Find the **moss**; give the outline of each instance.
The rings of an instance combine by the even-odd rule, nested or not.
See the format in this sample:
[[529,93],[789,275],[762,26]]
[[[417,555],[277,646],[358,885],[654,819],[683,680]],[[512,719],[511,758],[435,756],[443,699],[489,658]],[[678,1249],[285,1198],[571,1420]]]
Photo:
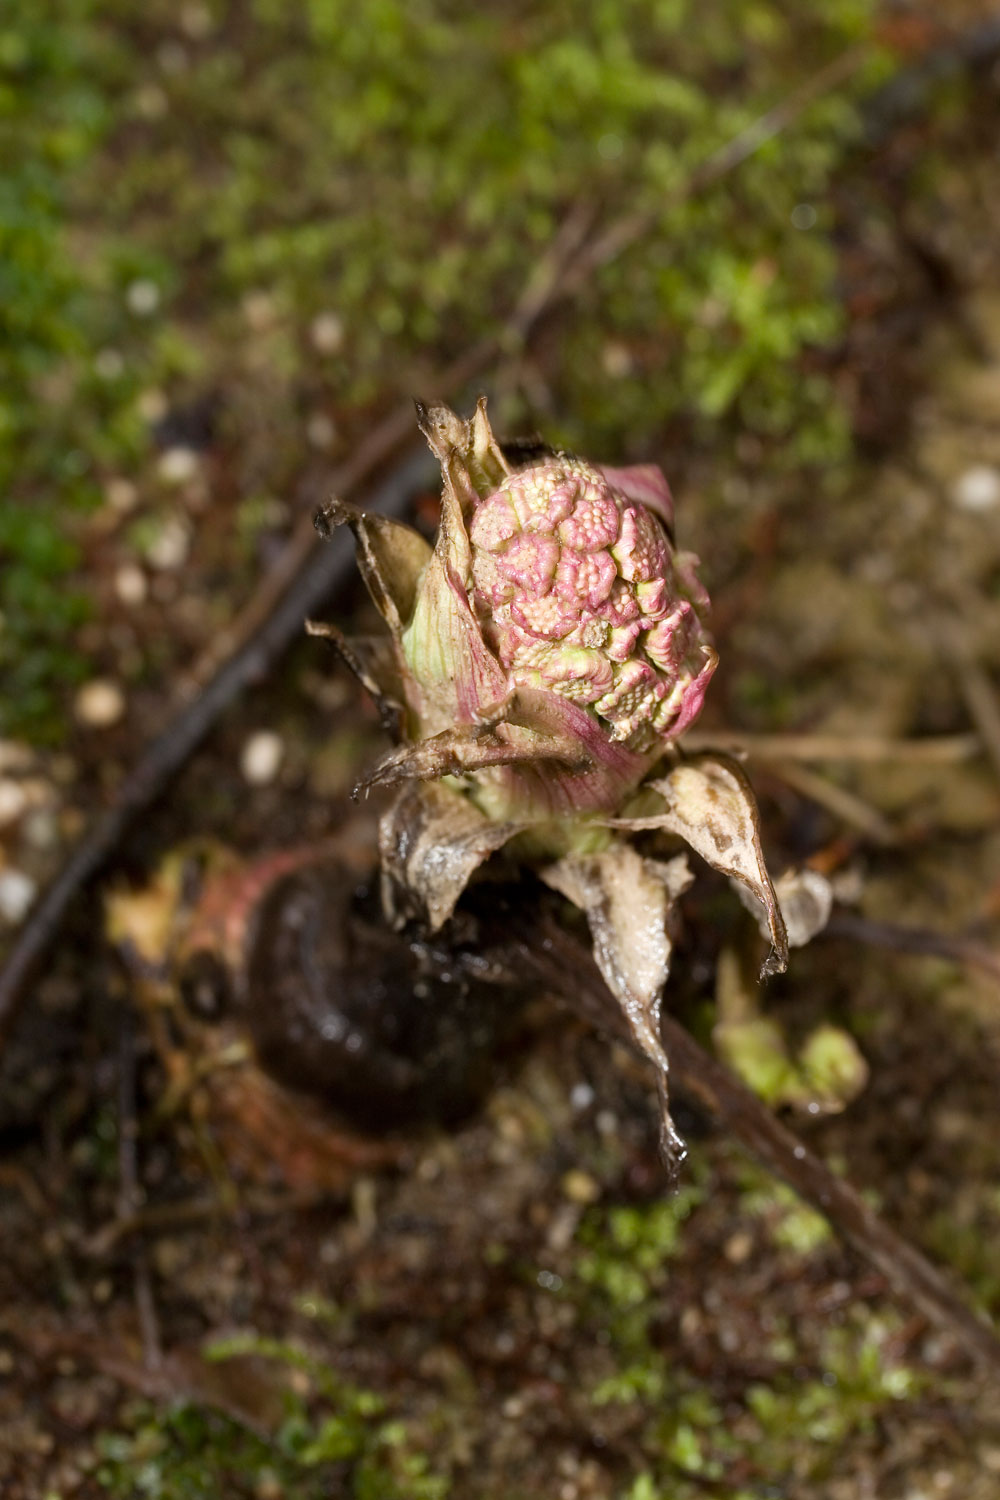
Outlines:
[[[840,336],[829,213],[830,185],[859,130],[854,102],[887,67],[871,37],[873,5],[863,0],[788,9],[774,1],[629,0],[573,13],[535,3],[482,12],[435,0],[378,0],[361,15],[343,1],[216,3],[190,14],[163,0],[136,9],[128,0],[13,0],[0,31],[0,151],[4,158],[5,389],[13,393],[0,425],[0,476],[17,501],[0,539],[13,590],[3,640],[15,678],[7,728],[50,736],[63,688],[82,670],[72,640],[86,600],[65,587],[80,565],[73,512],[94,505],[108,476],[143,473],[151,437],[135,398],[160,390],[172,404],[223,391],[220,436],[235,457],[245,535],[259,523],[254,496],[291,494],[305,461],[309,412],[334,409],[346,434],[357,430],[372,403],[403,391],[504,323],[572,205],[593,202],[608,225],[638,212],[650,226],[633,247],[594,276],[544,354],[544,422],[557,439],[615,456],[661,445],[665,428],[717,451],[740,429],[758,433],[776,463],[824,463],[845,451],[845,414],[813,356]],[[870,63],[720,181],[688,194],[689,175],[817,69],[859,39],[871,44]],[[495,394],[504,423],[531,424],[537,390],[514,382]],[[312,334],[320,314],[340,333],[325,342]],[[803,201],[816,213],[803,230],[790,217]]]
[[[842,1310],[837,1323],[818,1324],[807,1347],[798,1328],[763,1320],[740,1387],[739,1360],[728,1362],[718,1380],[698,1361],[679,1360],[677,1340],[664,1335],[664,1322],[682,1315],[673,1287],[690,1283],[691,1265],[684,1265],[685,1245],[697,1240],[703,1251],[716,1193],[725,1192],[726,1156],[695,1154],[695,1183],[678,1201],[591,1211],[581,1225],[575,1278],[566,1277],[564,1293],[574,1299],[615,1363],[589,1390],[591,1406],[631,1406],[630,1430],[638,1432],[642,1466],[620,1493],[621,1500],[684,1500],[706,1492],[762,1495],[791,1476],[808,1485],[837,1474],[843,1456],[872,1440],[891,1410],[919,1397],[925,1378],[892,1353],[899,1323],[857,1303]],[[799,1262],[798,1276],[818,1276],[831,1237],[827,1223],[767,1174],[739,1158],[733,1165],[739,1195],[725,1214],[765,1225],[772,1242]],[[744,1301],[749,1291],[738,1271],[721,1293],[732,1306],[732,1324],[751,1330],[757,1320]],[[691,1212],[709,1216],[699,1232],[680,1228]],[[755,1273],[749,1285],[760,1291]]]
[[99,1438],[96,1480],[113,1500],[133,1500],[137,1495],[156,1500],[213,1500],[217,1495],[257,1497],[266,1478],[272,1492],[294,1494],[297,1500],[326,1500],[335,1481],[337,1492],[356,1500],[445,1500],[450,1488],[446,1478],[433,1474],[425,1455],[417,1451],[406,1423],[387,1419],[383,1396],[344,1381],[327,1363],[295,1343],[249,1335],[218,1342],[207,1350],[207,1358],[217,1362],[250,1355],[275,1364],[279,1371],[295,1370],[304,1381],[282,1387],[286,1415],[272,1438],[265,1437],[233,1418],[186,1401],[162,1410],[144,1404],[134,1408],[128,1429]]

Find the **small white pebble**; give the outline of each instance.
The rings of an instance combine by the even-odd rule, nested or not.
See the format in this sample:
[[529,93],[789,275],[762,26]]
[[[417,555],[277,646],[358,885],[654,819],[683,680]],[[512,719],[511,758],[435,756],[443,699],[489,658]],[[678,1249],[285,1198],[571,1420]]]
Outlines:
[[54,812],[47,808],[37,808],[28,814],[23,823],[23,836],[28,846],[39,852],[47,852],[57,847],[59,840],[59,827],[58,820]]
[[154,313],[160,304],[160,291],[156,283],[145,278],[132,281],[126,289],[126,301],[130,311],[137,316],[145,317]]
[[157,423],[166,415],[169,405],[165,392],[157,388],[150,388],[140,394],[137,399],[137,406],[139,413],[146,422],[152,425]]
[[308,419],[306,429],[306,435],[311,446],[321,450],[330,448],[334,443],[337,433],[335,425],[331,418],[324,413],[319,412],[311,415]]
[[262,332],[272,325],[277,317],[278,306],[273,296],[265,290],[259,289],[247,293],[242,302],[243,314],[252,330]]
[[187,559],[190,542],[189,528],[180,517],[171,517],[166,519],[160,529],[147,545],[145,556],[148,564],[160,572],[170,572],[180,568]]
[[19,923],[26,915],[35,897],[37,889],[36,883],[25,873],[14,868],[8,868],[0,871],[0,917],[9,924]]
[[1000,502],[1000,469],[984,465],[976,465],[965,471],[956,481],[952,490],[953,501],[960,508],[970,512],[981,513],[995,508]]
[[600,1185],[594,1177],[581,1169],[575,1168],[565,1173],[560,1183],[563,1194],[570,1202],[584,1206],[596,1202],[601,1193]]
[[187,50],[179,42],[168,40],[161,44],[156,53],[157,62],[164,73],[175,76],[184,72],[189,64],[189,58]]
[[148,593],[148,580],[143,570],[137,564],[125,563],[118,568],[114,576],[114,585],[117,596],[122,603],[128,606],[138,606],[144,602]]
[[159,478],[165,483],[172,485],[181,485],[195,478],[199,470],[200,461],[196,450],[183,446],[174,446],[165,450],[160,457],[157,468]]
[[280,735],[272,731],[262,730],[252,734],[243,746],[240,757],[240,769],[245,780],[252,786],[262,786],[272,783],[279,772],[284,756],[284,743]]
[[76,717],[80,723],[89,728],[106,728],[118,722],[125,712],[125,697],[119,685],[111,680],[97,678],[83,685],[77,692],[74,705]]
[[134,509],[139,497],[136,485],[130,480],[123,478],[116,478],[109,481],[105,488],[105,499],[108,505],[116,512],[123,515]]
[[606,374],[613,379],[624,379],[631,373],[634,367],[633,357],[628,347],[621,342],[610,340],[604,344],[601,354],[601,363]]
[[23,788],[19,782],[9,778],[1,778],[0,783],[0,828],[7,826],[16,821],[23,813],[27,805],[27,798]]
[[570,1102],[573,1109],[577,1111],[585,1110],[594,1102],[595,1092],[589,1083],[581,1081],[573,1086],[570,1093]]
[[343,322],[334,312],[326,311],[317,315],[310,326],[310,339],[316,350],[323,354],[333,354],[341,348],[344,336]]

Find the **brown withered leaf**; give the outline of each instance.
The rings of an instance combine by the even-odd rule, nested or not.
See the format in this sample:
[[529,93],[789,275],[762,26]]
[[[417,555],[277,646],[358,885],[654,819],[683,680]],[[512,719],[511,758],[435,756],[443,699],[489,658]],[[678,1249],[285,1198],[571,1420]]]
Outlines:
[[487,417],[485,396],[480,396],[473,419],[467,421],[460,418],[447,406],[440,402],[416,403],[418,425],[445,472],[452,456],[457,454],[467,470],[479,493],[486,494],[497,488],[513,471],[493,433]]
[[396,738],[400,737],[405,716],[405,696],[395,651],[390,636],[347,637],[332,623],[307,620],[304,625],[308,635],[329,641],[348,668],[373,700],[385,729]]
[[428,920],[431,930],[438,930],[451,915],[474,870],[520,830],[522,825],[489,821],[466,797],[436,783],[412,782],[405,786],[380,821],[379,846],[383,878],[383,897],[388,918],[398,925],[412,915]]
[[670,1117],[668,1084],[669,1064],[660,1039],[660,1007],[662,991],[669,972],[671,945],[667,924],[671,906],[692,880],[684,855],[665,863],[642,857],[629,845],[622,843],[602,852],[586,856],[570,855],[541,869],[541,879],[585,912],[590,926],[595,959],[602,975],[626,1015],[634,1037],[656,1069],[662,1113],[662,1143],[665,1160],[674,1169],[684,1157],[684,1147]]
[[325,537],[343,523],[349,525],[355,538],[358,565],[373,601],[394,634],[400,632],[412,617],[420,578],[432,555],[431,545],[410,526],[374,512],[364,512],[334,497],[324,505],[315,517],[315,528]]
[[589,768],[590,760],[582,746],[564,738],[548,737],[536,731],[502,721],[498,723],[464,726],[448,729],[417,743],[402,745],[384,755],[358,785],[356,791],[365,791],[381,786],[394,786],[406,780],[428,781],[451,775],[464,776],[489,767],[545,763],[579,769]]
[[772,948],[761,970],[761,977],[786,970],[788,959],[788,941],[784,920],[767,870],[761,845],[759,815],[752,789],[740,766],[726,755],[705,753],[682,760],[665,776],[647,784],[663,799],[663,810],[650,816],[612,821],[612,826],[634,830],[663,830],[680,836],[710,865],[749,891],[763,907]]

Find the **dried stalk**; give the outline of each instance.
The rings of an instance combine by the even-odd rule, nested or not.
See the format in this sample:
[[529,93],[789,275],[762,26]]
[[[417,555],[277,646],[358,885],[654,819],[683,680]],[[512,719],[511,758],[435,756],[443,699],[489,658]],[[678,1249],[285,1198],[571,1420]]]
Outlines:
[[[1000,1339],[992,1328],[961,1300],[944,1274],[879,1216],[849,1184],[834,1175],[798,1137],[775,1117],[748,1088],[703,1049],[676,1019],[663,1017],[662,1034],[676,1085],[703,1106],[753,1157],[774,1172],[825,1217],[835,1231],[884,1278],[892,1294],[956,1341],[969,1358],[996,1377],[1000,1374]],[[620,1011],[584,947],[548,915],[526,916],[517,958],[525,973],[573,1010],[634,1049],[634,1043]]]

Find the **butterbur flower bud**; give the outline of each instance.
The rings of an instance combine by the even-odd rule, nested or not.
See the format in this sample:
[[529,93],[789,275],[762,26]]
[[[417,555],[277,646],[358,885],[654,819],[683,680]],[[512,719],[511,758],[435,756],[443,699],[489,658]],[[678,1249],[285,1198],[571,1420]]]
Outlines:
[[355,533],[360,568],[390,632],[384,643],[346,641],[333,627],[309,627],[331,638],[397,729],[400,741],[362,784],[402,787],[381,823],[380,844],[389,916],[421,916],[433,929],[447,920],[475,868],[504,844],[531,861],[541,878],[588,912],[601,971],[628,1015],[637,1039],[659,1069],[668,1155],[680,1154],[666,1106],[666,1061],[659,1041],[658,1006],[669,960],[668,911],[690,879],[683,856],[664,862],[638,855],[623,835],[634,828],[662,828],[687,840],[703,857],[748,889],[764,908],[774,953],[769,966],[784,966],[785,936],[761,852],[755,803],[741,770],[723,757],[681,758],[674,744],[699,713],[717,658],[706,631],[707,595],[696,577],[697,558],[674,549],[671,491],[655,465],[616,469],[558,454],[513,467],[493,435],[482,399],[468,422],[443,405],[417,406],[418,422],[443,471],[441,524],[434,548],[408,526],[331,501],[316,519],[321,532],[346,521]]
[[472,603],[485,637],[515,687],[555,692],[592,711],[613,740],[643,750],[679,735],[696,718],[717,659],[701,620],[709,602],[695,575],[696,558],[674,553],[669,536],[670,494],[658,469],[607,471],[578,460],[557,457],[511,474],[500,487],[473,505],[468,528],[471,545]]

